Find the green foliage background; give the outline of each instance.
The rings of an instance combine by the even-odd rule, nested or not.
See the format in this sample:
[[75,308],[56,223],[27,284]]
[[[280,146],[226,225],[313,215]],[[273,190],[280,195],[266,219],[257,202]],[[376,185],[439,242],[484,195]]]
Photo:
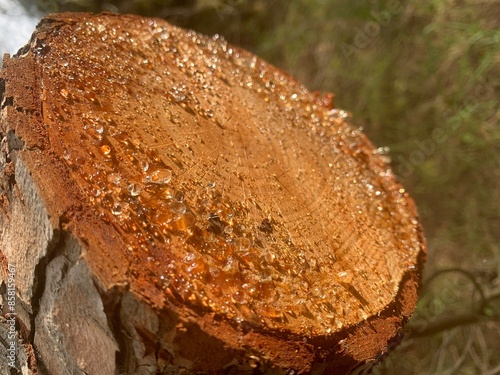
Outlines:
[[500,374],[500,219],[500,131],[499,127],[500,55],[500,5],[497,0],[374,0],[361,2],[334,0],[205,0],[175,1],[145,0],[104,2],[96,0],[34,0],[43,12],[108,10],[113,12],[134,13],[165,18],[175,24],[209,34],[220,33],[231,42],[254,52],[297,77],[311,89],[336,93],[336,105],[353,113],[354,119],[377,145],[390,147],[395,172],[417,202],[427,235],[429,250],[421,301],[409,325],[407,338],[375,370],[375,374]]

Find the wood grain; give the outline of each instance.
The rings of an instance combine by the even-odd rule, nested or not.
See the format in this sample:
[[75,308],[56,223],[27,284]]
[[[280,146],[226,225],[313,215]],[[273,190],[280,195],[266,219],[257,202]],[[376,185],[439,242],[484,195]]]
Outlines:
[[36,348],[39,371],[53,374],[176,373],[267,373],[271,374],[350,373],[377,362],[399,336],[415,305],[426,246],[412,199],[394,177],[385,158],[352,123],[349,113],[333,107],[333,95],[311,92],[289,76],[255,56],[228,44],[220,36],[208,37],[172,26],[161,20],[119,15],[62,14],[49,16],[40,23],[31,41],[15,58],[4,58],[1,123],[3,175],[0,182],[3,206],[0,219],[3,228],[0,245],[5,262],[18,264],[18,298],[25,311],[20,318],[29,342]]

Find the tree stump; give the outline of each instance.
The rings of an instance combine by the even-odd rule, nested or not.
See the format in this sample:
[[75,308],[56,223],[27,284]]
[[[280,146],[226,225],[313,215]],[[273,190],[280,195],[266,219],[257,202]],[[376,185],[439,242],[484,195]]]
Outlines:
[[39,24],[29,44],[12,58],[6,54],[0,80],[1,105],[0,200],[3,319],[0,331],[6,351],[9,346],[9,319],[15,318],[16,366],[24,374],[356,374],[376,363],[401,338],[403,325],[414,310],[426,248],[414,203],[392,174],[386,159],[351,122],[349,114],[333,107],[333,95],[310,92],[294,79],[255,56],[228,44],[221,36],[208,37],[172,26],[162,20],[107,14],[62,14],[46,16]]

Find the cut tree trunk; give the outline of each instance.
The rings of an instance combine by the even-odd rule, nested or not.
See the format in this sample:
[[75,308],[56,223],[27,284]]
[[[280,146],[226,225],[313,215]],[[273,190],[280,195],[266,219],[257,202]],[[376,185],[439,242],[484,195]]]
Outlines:
[[[1,114],[0,241],[3,313],[0,329],[5,354],[0,360],[2,369],[16,368],[24,374],[345,374],[361,372],[379,361],[402,337],[402,328],[415,307],[426,248],[414,203],[392,174],[386,160],[351,122],[348,113],[333,107],[333,95],[311,92],[287,75],[253,55],[228,44],[220,36],[208,37],[171,26],[162,20],[106,14],[61,14],[45,17],[38,26],[29,44],[12,58],[5,56],[0,81]],[[7,359],[10,345],[16,347],[13,363]]]

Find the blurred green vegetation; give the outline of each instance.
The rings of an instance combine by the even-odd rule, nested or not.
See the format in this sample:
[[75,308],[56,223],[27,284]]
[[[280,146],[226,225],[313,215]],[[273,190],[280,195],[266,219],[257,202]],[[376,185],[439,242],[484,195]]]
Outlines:
[[[353,113],[355,122],[362,127],[377,146],[390,146],[394,170],[416,201],[425,227],[429,248],[429,255],[424,276],[425,286],[414,318],[410,321],[408,338],[375,369],[375,374],[500,374],[500,276],[500,127],[499,95],[500,87],[500,8],[498,0],[431,0],[415,1],[373,0],[365,2],[351,2],[320,0],[198,0],[184,1],[138,0],[134,1],[62,0],[38,0],[37,6],[43,11],[108,11],[163,17],[175,24],[209,34],[221,33],[231,42],[249,49],[294,75],[312,89],[336,93],[336,105]],[[464,317],[451,325],[450,318]]]

